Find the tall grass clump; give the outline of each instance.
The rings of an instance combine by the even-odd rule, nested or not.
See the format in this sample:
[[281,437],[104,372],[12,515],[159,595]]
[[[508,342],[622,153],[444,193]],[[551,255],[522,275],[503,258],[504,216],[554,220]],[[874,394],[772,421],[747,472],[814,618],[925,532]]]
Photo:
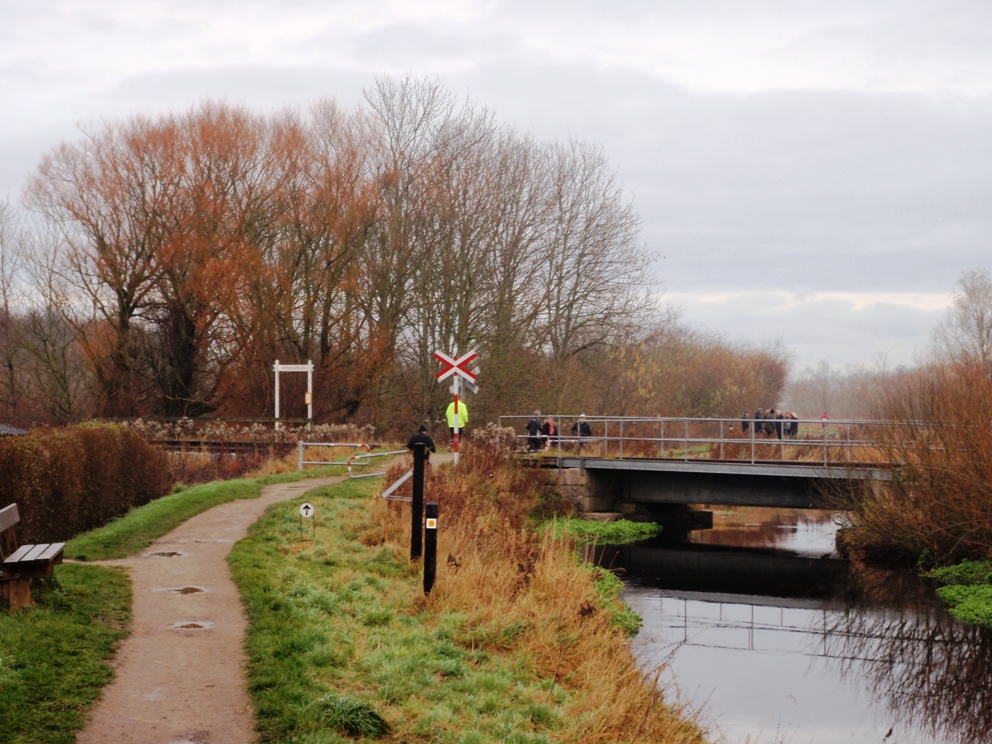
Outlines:
[[881,446],[883,459],[897,464],[890,482],[867,482],[844,495],[853,520],[850,528],[843,533],[843,548],[872,561],[901,565],[947,565],[965,559],[992,558],[992,379],[983,364],[941,364],[923,368],[896,390],[889,390],[879,410],[879,417],[897,422],[885,431],[886,442]]

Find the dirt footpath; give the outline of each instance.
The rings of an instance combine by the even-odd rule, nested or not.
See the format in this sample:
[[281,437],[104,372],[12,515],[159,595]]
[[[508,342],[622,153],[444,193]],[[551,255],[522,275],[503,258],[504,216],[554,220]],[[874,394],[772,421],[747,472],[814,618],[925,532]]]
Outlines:
[[342,480],[338,477],[267,486],[259,499],[234,501],[216,507],[192,519],[159,540],[137,557],[101,563],[126,567],[132,579],[134,595],[132,635],[120,646],[115,662],[115,679],[105,690],[89,722],[76,740],[81,744],[240,744],[254,741],[254,716],[245,686],[244,669],[244,644],[247,622],[225,558],[234,544],[271,504],[301,495],[308,490]]

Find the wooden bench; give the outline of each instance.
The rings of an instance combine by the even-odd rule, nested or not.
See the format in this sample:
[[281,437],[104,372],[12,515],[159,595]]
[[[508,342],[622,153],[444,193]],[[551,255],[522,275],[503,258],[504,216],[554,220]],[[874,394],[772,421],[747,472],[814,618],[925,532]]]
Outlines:
[[20,520],[16,503],[0,510],[0,582],[4,598],[8,600],[12,610],[31,605],[30,584],[32,579],[52,575],[54,565],[62,563],[65,543],[42,544],[17,546],[16,527]]

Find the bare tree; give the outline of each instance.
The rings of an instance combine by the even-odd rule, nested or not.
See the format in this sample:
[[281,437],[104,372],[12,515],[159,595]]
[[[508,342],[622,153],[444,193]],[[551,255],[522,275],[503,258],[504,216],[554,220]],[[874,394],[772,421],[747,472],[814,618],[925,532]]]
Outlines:
[[77,144],[62,144],[43,159],[27,193],[28,203],[58,229],[62,242],[58,255],[57,271],[74,290],[74,301],[64,318],[76,326],[83,347],[101,385],[101,412],[107,415],[136,415],[143,391],[134,328],[155,292],[163,243],[163,227],[160,217],[166,207],[157,170],[158,160],[147,153],[165,145],[141,119],[111,126]]
[[18,278],[23,266],[23,242],[24,238],[9,202],[0,200],[0,364],[2,368],[2,382],[0,386],[0,408],[5,416],[17,417],[23,393],[18,378],[18,366],[22,339],[15,308]]
[[958,282],[963,292],[956,295],[947,316],[934,333],[938,352],[955,361],[979,364],[988,371],[992,371],[992,278],[985,269],[977,269],[964,272]]

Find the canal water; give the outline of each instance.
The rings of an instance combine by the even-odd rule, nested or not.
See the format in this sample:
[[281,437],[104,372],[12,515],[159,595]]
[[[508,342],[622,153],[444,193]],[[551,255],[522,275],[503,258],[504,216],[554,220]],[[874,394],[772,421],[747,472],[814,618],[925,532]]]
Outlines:
[[992,631],[956,622],[914,574],[854,568],[834,553],[836,527],[831,514],[819,512],[750,509],[714,514],[714,529],[691,532],[691,537],[663,539],[597,550],[597,561],[621,572],[626,587],[624,599],[645,621],[632,646],[646,673],[656,678],[670,699],[677,698],[697,713],[712,742],[804,744],[976,744],[992,742]]

